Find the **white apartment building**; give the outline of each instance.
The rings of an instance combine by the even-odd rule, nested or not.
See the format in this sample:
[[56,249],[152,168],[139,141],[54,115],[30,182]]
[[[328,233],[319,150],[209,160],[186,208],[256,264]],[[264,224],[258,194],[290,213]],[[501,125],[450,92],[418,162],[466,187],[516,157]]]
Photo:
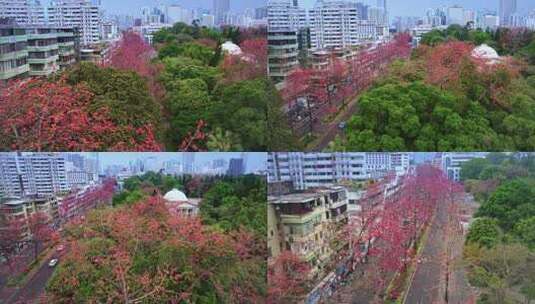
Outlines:
[[[360,3],[338,0],[331,0],[333,1],[317,2],[315,7],[308,12],[308,17],[310,29],[310,39],[312,48],[343,48],[353,46],[368,41],[374,41],[388,36],[388,19],[386,10],[382,7],[371,7],[364,10]],[[367,11],[366,16],[362,16],[364,11]]]
[[38,0],[0,0],[0,18],[8,18],[14,20],[18,24],[45,24],[45,15],[43,7]]
[[389,172],[394,171],[399,175],[407,173],[410,164],[410,160],[409,153],[388,153],[374,152],[366,153],[366,168],[368,175],[372,178],[380,178],[384,176]]
[[463,7],[459,6],[453,6],[448,8],[447,13],[448,11],[448,16],[447,21],[448,25],[456,24],[459,25],[463,26],[465,25],[464,20],[465,22],[465,12]]
[[308,21],[307,14],[306,10],[299,7],[297,1],[293,0],[268,0],[267,14],[268,24],[268,29],[292,29],[296,30],[308,26]]
[[225,23],[230,10],[230,0],[213,0],[213,14],[215,15],[215,19],[216,25],[223,25],[227,23]]
[[360,25],[364,22],[360,14],[360,10],[357,8],[356,3],[352,3],[343,1],[331,1],[329,2],[318,2],[314,8],[309,11],[311,44],[312,48],[332,48],[336,47],[340,48],[358,44],[361,40],[358,36],[362,30]]
[[23,196],[30,195],[47,196],[61,192],[69,191],[66,174],[65,161],[64,157],[58,154],[50,153],[20,154],[12,153],[4,153],[0,155],[0,196]]
[[48,18],[51,25],[59,26],[76,27],[80,30],[80,41],[81,45],[90,45],[100,42],[101,20],[100,11],[99,7],[92,4],[90,0],[53,0],[48,8]]
[[365,153],[342,152],[338,153],[312,153],[292,152],[268,153],[268,182],[292,182],[295,189],[301,190],[315,187],[330,186],[338,183],[343,180],[365,180],[368,176],[366,170],[366,157]]
[[192,24],[192,23],[194,19],[194,11],[190,9],[187,9],[179,5],[171,5],[167,7],[167,22],[173,24],[180,22],[188,24]]
[[517,0],[499,0],[499,25],[502,26],[510,26],[512,22],[511,18],[517,11]]
[[203,26],[210,27],[210,28],[215,26],[215,16],[210,14],[202,14],[201,19],[200,17],[201,22],[201,26]]
[[442,164],[442,169],[449,179],[456,181],[460,181],[461,167],[464,163],[471,160],[475,158],[484,158],[489,153],[479,152],[473,152],[463,153],[457,152],[455,153],[443,153],[441,162]]

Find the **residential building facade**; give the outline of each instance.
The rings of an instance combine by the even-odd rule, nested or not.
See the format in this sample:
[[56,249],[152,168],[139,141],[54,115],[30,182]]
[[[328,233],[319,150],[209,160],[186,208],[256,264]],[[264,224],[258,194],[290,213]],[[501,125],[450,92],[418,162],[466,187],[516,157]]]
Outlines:
[[101,22],[100,8],[92,3],[90,0],[53,0],[48,8],[48,20],[51,25],[61,27],[74,27],[78,29],[80,33],[80,41],[81,45],[91,45],[100,42]]
[[276,258],[282,252],[288,250],[310,264],[309,277],[314,278],[321,277],[320,274],[333,269],[333,254],[342,248],[346,243],[335,242],[339,233],[348,222],[347,201],[346,190],[341,187],[333,187],[329,188],[321,188],[303,192],[286,194],[279,196],[268,197],[268,259]]
[[5,18],[10,19],[14,21],[19,25],[28,24],[45,24],[45,17],[44,8],[38,0],[0,0],[0,18]]
[[268,182],[282,182],[289,181],[293,183],[295,189],[300,190],[317,187],[336,185],[343,180],[363,180],[368,177],[366,169],[366,153],[343,152],[337,153],[314,153],[292,152],[275,152],[268,154]]
[[16,153],[4,153],[0,155],[0,196],[9,197],[13,196],[22,197],[29,195],[46,196],[54,195],[58,193],[69,191],[65,167],[65,160],[63,156],[53,153],[20,154]]

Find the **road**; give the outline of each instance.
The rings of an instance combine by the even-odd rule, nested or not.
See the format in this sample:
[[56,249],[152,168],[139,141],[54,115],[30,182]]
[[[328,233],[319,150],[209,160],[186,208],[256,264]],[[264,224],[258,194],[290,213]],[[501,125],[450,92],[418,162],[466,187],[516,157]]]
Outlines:
[[314,142],[308,150],[315,151],[321,151],[327,148],[330,142],[334,140],[336,136],[342,134],[342,130],[338,126],[340,122],[344,121],[348,121],[351,117],[357,110],[358,102],[358,97],[353,97],[343,112],[343,113],[339,115],[330,123],[326,125],[321,126],[320,133],[315,135],[319,136],[319,139]]
[[462,253],[464,238],[460,229],[457,215],[458,209],[452,209],[450,204],[443,202],[438,205],[436,215],[432,224],[430,227],[429,234],[425,243],[415,272],[411,283],[406,295],[404,303],[417,304],[423,304],[432,303],[441,304],[445,303],[462,304],[469,303],[472,298],[473,294],[467,282],[466,278],[465,271],[460,262],[462,257]]
[[51,277],[55,269],[54,267],[49,267],[48,265],[49,259],[43,263],[40,268],[31,279],[10,298],[6,304],[25,303],[35,303],[38,298],[42,295],[45,289],[46,285],[48,281]]

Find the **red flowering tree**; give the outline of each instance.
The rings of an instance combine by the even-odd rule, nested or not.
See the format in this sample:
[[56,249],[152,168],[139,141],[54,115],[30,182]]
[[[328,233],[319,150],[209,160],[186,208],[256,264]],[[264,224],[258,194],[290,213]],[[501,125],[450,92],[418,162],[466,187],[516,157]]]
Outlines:
[[159,150],[160,146],[156,141],[153,128],[147,125],[139,128],[128,126],[119,126],[113,123],[109,115],[109,109],[103,108],[92,110],[93,94],[83,85],[70,86],[62,79],[52,82],[42,79],[30,79],[32,80],[16,81],[12,82],[0,92],[0,150],[62,151],[135,150]]
[[8,266],[9,270],[13,273],[20,271],[20,258],[19,251],[22,247],[23,235],[26,229],[26,225],[23,221],[14,219],[4,215],[0,213],[0,256],[6,259],[6,263]]
[[226,54],[222,64],[222,69],[224,73],[224,83],[231,83],[240,81],[253,79],[266,76],[267,72],[267,40],[264,38],[255,38],[253,39],[248,39],[243,41],[240,45],[242,52],[241,54]]
[[[265,245],[258,245],[248,233],[242,231],[226,234],[216,229],[202,225],[200,217],[189,217],[171,212],[159,196],[154,196],[129,206],[96,210],[88,214],[84,221],[73,222],[65,228],[70,250],[64,257],[49,285],[47,291],[52,302],[68,302],[74,300],[85,302],[142,302],[193,303],[201,302],[207,300],[226,303],[263,303],[265,296],[262,291],[265,287],[264,256],[254,252]],[[83,291],[88,289],[92,290],[91,294]]]
[[470,55],[474,47],[472,44],[459,41],[451,41],[437,46],[428,54],[427,61],[428,74],[427,72],[427,81],[432,84],[438,85],[442,88],[456,86],[458,83],[462,65],[470,60]]
[[32,241],[34,245],[34,259],[36,259],[39,252],[40,246],[49,242],[57,240],[59,237],[56,232],[52,228],[52,224],[50,216],[43,212],[35,212],[28,218],[27,225],[32,237]]
[[146,43],[140,35],[132,31],[124,31],[121,39],[117,44],[113,46],[109,60],[108,65],[114,68],[121,70],[133,71],[137,73],[141,76],[147,78],[150,94],[157,100],[161,100],[165,95],[164,89],[157,79],[163,68],[161,65],[151,63],[152,58],[155,57],[156,52],[150,45]]
[[299,299],[307,291],[308,273],[310,269],[308,264],[290,251],[285,251],[277,256],[273,264],[269,265],[268,274],[268,303],[290,303]]

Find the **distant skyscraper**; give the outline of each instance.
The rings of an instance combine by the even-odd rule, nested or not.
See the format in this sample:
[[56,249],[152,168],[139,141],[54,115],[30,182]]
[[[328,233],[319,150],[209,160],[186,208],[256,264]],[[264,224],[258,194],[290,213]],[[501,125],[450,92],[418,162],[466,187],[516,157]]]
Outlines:
[[194,167],[195,157],[195,153],[188,152],[184,152],[183,155],[183,170],[185,174],[190,174],[194,173]]
[[213,0],[213,13],[215,16],[215,21],[216,25],[221,25],[226,23],[226,18],[230,10],[230,0]]
[[239,176],[244,174],[245,172],[245,170],[244,159],[240,158],[235,159],[235,158],[231,159],[230,160],[229,167],[227,173],[228,175],[233,176]]
[[377,0],[377,6],[384,9],[386,12],[387,8],[387,0]]
[[510,26],[511,24],[511,17],[515,12],[516,14],[517,6],[517,1],[515,0],[499,0],[499,8],[500,26]]
[[447,13],[448,11],[448,25],[455,24],[463,26],[467,24],[464,23],[465,19],[464,8],[460,6],[453,6],[448,8]]

